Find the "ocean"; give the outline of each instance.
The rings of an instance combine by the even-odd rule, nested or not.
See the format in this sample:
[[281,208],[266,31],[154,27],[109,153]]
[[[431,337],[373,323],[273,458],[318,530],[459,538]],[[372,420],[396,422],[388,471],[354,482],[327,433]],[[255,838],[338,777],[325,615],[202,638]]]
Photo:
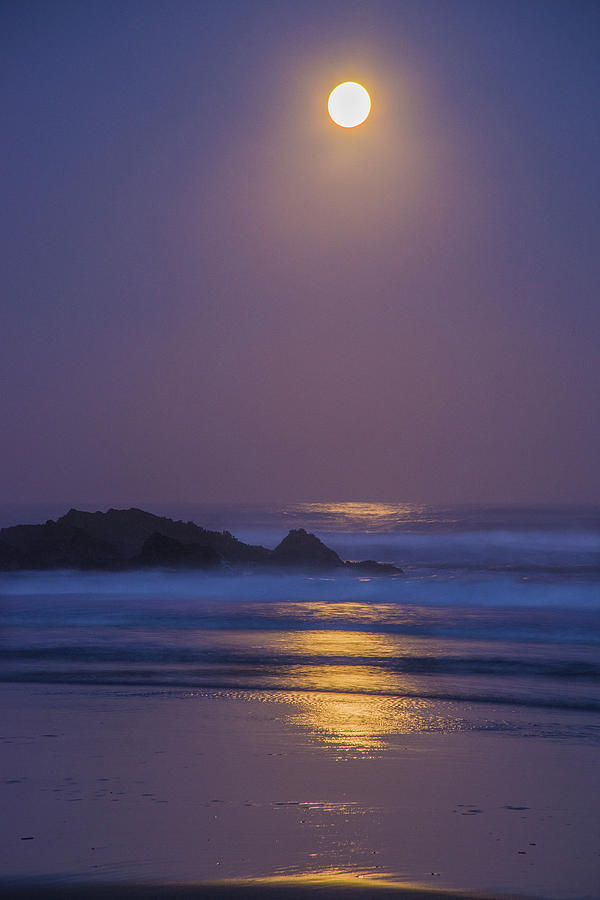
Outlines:
[[300,725],[336,747],[364,754],[384,745],[387,735],[410,731],[484,729],[528,733],[532,727],[528,713],[534,710],[539,734],[539,712],[546,710],[543,727],[550,736],[600,741],[600,513],[595,509],[446,507],[356,502],[273,506],[167,507],[151,510],[215,529],[227,529],[242,540],[274,547],[292,527],[306,527],[346,559],[375,559],[403,566],[404,576],[374,577],[349,572],[304,575],[253,571],[217,575],[163,570],[125,573],[19,572],[0,574],[0,678],[3,682],[57,685],[111,686],[117,690],[216,692],[239,697],[282,698],[298,703],[302,711]]

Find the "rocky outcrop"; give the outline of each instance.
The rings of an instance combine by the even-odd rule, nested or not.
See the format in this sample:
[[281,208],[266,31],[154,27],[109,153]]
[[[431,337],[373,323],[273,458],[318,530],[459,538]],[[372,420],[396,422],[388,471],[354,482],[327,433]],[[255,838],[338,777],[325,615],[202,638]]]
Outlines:
[[181,566],[195,568],[217,568],[226,565],[225,560],[213,547],[196,543],[185,544],[174,538],[155,532],[144,542],[141,552],[133,561],[141,566],[160,567]]
[[23,559],[23,555],[18,548],[4,541],[0,541],[0,570],[9,570],[22,568]]
[[300,568],[334,569],[343,567],[344,563],[336,552],[328,547],[318,538],[313,534],[309,533],[303,528],[290,530],[288,534],[271,553],[271,562],[276,565]]
[[153,514],[137,508],[123,509],[111,509],[106,512],[88,512],[72,509],[65,515],[57,520],[57,524],[70,525],[81,529],[99,540],[109,542],[120,560],[131,560],[140,554],[145,541],[156,533],[173,539],[185,544],[196,544],[209,547],[228,561],[236,563],[259,563],[267,561],[270,551],[263,547],[245,544],[234,537],[227,531],[217,532],[204,529],[191,521],[185,522]]
[[50,520],[42,525],[26,525],[3,529],[0,533],[0,541],[11,549],[0,554],[0,567],[7,568],[39,569],[58,568],[92,568],[103,567],[111,560],[115,559],[114,547],[107,541],[100,540],[84,530],[63,522]]
[[335,551],[325,545],[316,535],[309,533],[303,528],[290,530],[288,534],[272,552],[270,557],[272,564],[284,566],[288,568],[319,570],[331,570],[344,568],[356,571],[366,575],[393,575],[404,574],[402,569],[390,563],[381,563],[373,560],[359,561],[343,561]]
[[110,509],[106,512],[91,513],[73,509],[55,521],[49,520],[41,525],[19,525],[0,530],[0,570],[73,568],[116,571],[129,568],[156,567],[209,569],[256,566],[300,570],[340,570],[344,568],[374,575],[390,575],[403,573],[398,567],[369,560],[362,562],[344,562],[335,551],[325,545],[320,539],[301,528],[292,530],[274,550],[241,542],[228,531],[217,532],[204,529],[192,522],[177,521],[135,508],[124,510]]

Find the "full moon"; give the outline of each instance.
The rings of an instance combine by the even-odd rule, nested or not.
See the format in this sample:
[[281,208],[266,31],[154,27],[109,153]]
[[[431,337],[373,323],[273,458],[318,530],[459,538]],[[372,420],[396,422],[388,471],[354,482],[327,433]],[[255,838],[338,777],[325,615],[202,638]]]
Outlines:
[[344,82],[335,87],[329,95],[328,104],[329,115],[334,122],[343,128],[350,128],[360,125],[368,117],[371,107],[371,100],[369,94],[363,86],[355,82]]

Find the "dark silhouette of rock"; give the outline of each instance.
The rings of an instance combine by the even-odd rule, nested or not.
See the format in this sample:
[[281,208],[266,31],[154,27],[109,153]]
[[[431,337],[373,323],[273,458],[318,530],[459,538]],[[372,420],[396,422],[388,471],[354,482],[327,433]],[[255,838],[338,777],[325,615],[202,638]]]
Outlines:
[[156,566],[208,568],[251,566],[281,567],[299,570],[333,570],[348,569],[376,575],[402,574],[402,570],[395,566],[370,560],[362,562],[345,562],[319,539],[302,528],[292,530],[274,550],[243,543],[227,531],[218,532],[205,529],[192,522],[176,521],[135,508],[92,513],[73,509],[56,521],[50,520],[41,525],[18,525],[0,530],[0,570],[68,568],[110,570]]
[[144,542],[141,552],[135,561],[141,565],[148,566],[184,566],[196,568],[214,568],[224,565],[224,560],[212,547],[195,543],[185,544],[174,538],[155,532]]
[[156,533],[172,538],[184,544],[197,544],[211,548],[223,558],[234,563],[267,563],[270,551],[263,547],[245,544],[234,537],[227,531],[220,532],[210,531],[190,522],[176,521],[167,517],[163,517],[135,508],[129,509],[109,509],[106,513],[100,512],[91,513],[72,509],[58,521],[84,530],[98,539],[108,541],[115,547],[120,559],[131,560],[142,552],[143,543],[152,535]]
[[276,564],[301,568],[323,568],[330,569],[343,567],[344,563],[335,551],[329,548],[318,538],[313,534],[302,528],[290,530],[288,534],[272,552],[271,557],[272,562]]
[[35,569],[64,568],[103,568],[115,557],[114,548],[106,541],[99,540],[82,529],[63,523],[49,520],[42,525],[34,526],[26,525],[3,529],[0,533],[1,541],[10,545],[20,555],[20,568]]
[[14,546],[4,541],[0,541],[0,570],[12,570],[22,568],[23,558],[21,551]]

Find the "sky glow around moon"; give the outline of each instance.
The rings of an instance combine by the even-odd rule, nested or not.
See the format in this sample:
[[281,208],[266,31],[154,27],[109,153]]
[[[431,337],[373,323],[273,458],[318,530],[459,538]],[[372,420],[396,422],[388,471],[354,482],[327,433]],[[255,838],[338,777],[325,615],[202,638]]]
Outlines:
[[335,87],[328,97],[328,111],[331,118],[337,125],[346,128],[356,127],[366,121],[371,109],[371,100],[369,94],[363,86],[355,82],[344,82]]

